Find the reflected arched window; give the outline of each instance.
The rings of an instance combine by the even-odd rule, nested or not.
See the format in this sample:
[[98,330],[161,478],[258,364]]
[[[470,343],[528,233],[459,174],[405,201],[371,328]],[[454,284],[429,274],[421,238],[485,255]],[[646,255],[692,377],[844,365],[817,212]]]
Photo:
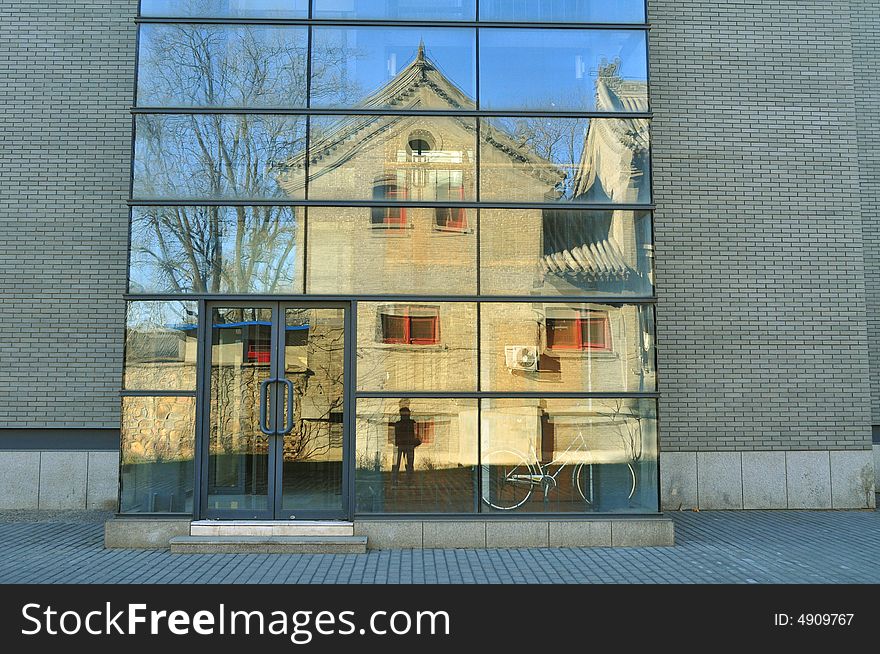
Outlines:
[[426,134],[423,136],[415,136],[409,139],[409,147],[412,153],[413,159],[415,161],[419,161],[418,157],[425,157],[432,147]]
[[[371,223],[374,228],[402,229],[406,227],[407,221],[407,212],[405,207],[372,207],[371,212]],[[398,185],[396,178],[392,176],[385,176],[376,179],[373,188],[373,199],[377,201],[398,200],[403,200],[407,199],[406,187]]]
[[[440,202],[448,201],[459,202],[465,200],[462,171],[437,171],[436,200]],[[457,231],[468,231],[467,213],[465,207],[441,207],[435,209],[435,227],[440,230]]]

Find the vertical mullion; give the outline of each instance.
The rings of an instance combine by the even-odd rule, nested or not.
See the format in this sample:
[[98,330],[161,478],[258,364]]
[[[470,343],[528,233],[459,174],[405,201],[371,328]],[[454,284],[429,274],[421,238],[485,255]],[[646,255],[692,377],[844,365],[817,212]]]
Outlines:
[[476,427],[477,431],[477,440],[476,444],[477,450],[477,458],[476,474],[477,480],[476,489],[477,493],[475,499],[474,506],[475,504],[474,512],[478,514],[483,512],[482,505],[483,491],[482,460],[481,462],[482,453],[482,418],[483,398],[477,398],[477,423]]
[[[286,318],[284,305],[276,301],[271,308],[270,357],[270,379],[279,380],[284,379],[284,341]],[[272,513],[272,518],[277,518],[281,505],[281,488],[283,436],[267,436],[268,442],[268,468],[269,477],[268,500],[271,504],[268,510]],[[286,385],[276,382],[270,385],[269,396],[273,402],[271,411],[273,427],[272,431],[279,432],[284,422],[284,404],[286,396]]]
[[204,431],[204,405],[203,401],[205,357],[205,308],[206,302],[200,299],[197,304],[197,338],[196,371],[195,424],[193,459],[193,519],[199,519],[201,512],[201,488],[202,468],[201,464],[202,438]]
[[[306,108],[311,109],[312,73],[313,35],[314,27],[310,24],[307,28],[306,73]],[[310,150],[311,114],[306,114],[305,150],[304,173],[305,171],[304,188],[304,199],[309,200],[309,180],[310,166],[309,167]],[[311,1],[309,7],[309,14],[311,18]]]
[[[483,484],[481,462],[482,452],[482,399],[477,398],[476,431],[476,478],[476,495],[474,503],[474,512],[479,514],[482,510]],[[475,198],[478,204],[481,202],[481,152],[482,142],[481,133],[482,117],[475,117],[475,133],[476,143],[475,158],[476,172],[475,179],[476,183]],[[481,340],[481,325],[482,303],[476,302],[476,390],[478,394],[482,389],[481,358],[482,353]],[[476,292],[479,297],[482,291],[481,282],[482,273],[481,268],[482,261],[481,252],[481,208],[476,208],[476,250],[475,254],[476,276]],[[475,47],[476,67],[475,71],[476,93],[475,103],[477,110],[481,110],[481,64],[480,27],[475,29]],[[478,23],[480,19],[480,0],[475,1],[475,19]]]
[[[305,121],[304,199],[309,200],[310,174],[310,166],[311,124],[312,119],[311,114],[306,114]],[[303,274],[302,291],[305,296],[308,292],[308,285],[309,263],[308,259],[309,211],[308,207],[303,207]],[[306,75],[306,107],[311,108],[313,37],[313,26],[309,24],[307,28]],[[313,1],[309,0],[308,7],[308,17],[312,19],[313,9]]]
[[[302,295],[308,295],[308,282],[309,266],[308,253],[309,215],[309,207],[302,207],[303,215],[303,269],[302,273],[303,277],[302,284]],[[297,211],[294,207],[293,212]]]
[[197,357],[197,363],[201,369],[201,392],[197,400],[201,402],[201,407],[197,407],[197,436],[196,451],[199,452],[196,480],[199,485],[194,491],[194,497],[198,494],[200,508],[199,513],[193,515],[197,519],[205,518],[208,508],[208,492],[210,468],[209,462],[210,446],[210,401],[212,372],[212,319],[213,305],[202,298],[199,302],[200,341],[197,345],[201,350]]
[[356,500],[356,454],[357,449],[356,432],[356,410],[357,358],[356,354],[357,340],[357,318],[358,304],[356,300],[349,304],[347,325],[346,344],[348,354],[344,376],[347,399],[346,414],[347,433],[344,442],[348,447],[348,451],[344,451],[344,482],[347,481],[347,518],[352,519],[357,509]]
[[[477,450],[476,454],[477,468],[477,496],[475,499],[475,512],[480,513],[482,509],[481,500],[483,496],[481,467],[482,447],[482,398],[477,397],[477,403],[476,446]],[[476,390],[479,394],[482,390],[481,359],[482,348],[481,347],[481,323],[482,303],[477,302],[476,307]]]

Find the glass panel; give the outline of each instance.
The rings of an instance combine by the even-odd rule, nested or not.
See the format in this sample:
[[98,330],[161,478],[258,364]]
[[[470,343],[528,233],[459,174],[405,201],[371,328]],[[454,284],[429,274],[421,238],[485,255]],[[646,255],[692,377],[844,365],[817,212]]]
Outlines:
[[[399,116],[316,116],[311,119],[311,146],[309,177],[309,198],[316,200],[373,200],[384,194],[384,200],[437,201],[451,201],[449,189],[454,188],[457,201],[474,201],[475,180],[475,120],[470,118]],[[285,188],[296,188],[296,181],[289,182],[282,172],[278,182]],[[299,158],[291,168],[298,181],[302,177]],[[429,151],[421,147],[420,141],[429,143]]]
[[131,293],[279,293],[298,294],[302,292],[303,242],[304,223],[302,219],[303,209],[283,207],[151,207],[132,208],[130,267],[129,289]]
[[366,391],[476,391],[476,305],[469,303],[386,303],[360,302],[358,306],[357,330],[358,334],[358,389]]
[[475,20],[475,0],[314,0],[313,5],[314,17],[322,19],[361,19],[370,20],[383,19],[406,20]]
[[195,424],[195,397],[123,397],[122,402],[121,443],[121,488],[120,513],[193,513],[193,503]]
[[136,131],[133,196],[140,199],[301,199],[304,195],[304,173],[305,117],[258,115],[138,115],[136,119]]
[[271,378],[271,361],[272,310],[256,308],[214,308],[211,313],[211,363],[208,469],[208,510],[241,511],[255,515],[273,508],[269,502],[269,439],[260,429],[261,403],[265,403],[266,415],[271,416],[271,404],[262,394],[261,383]]
[[141,16],[181,17],[252,18],[308,18],[308,0],[141,0]]
[[481,422],[482,426],[480,475],[482,492],[481,510],[488,512],[658,512],[656,400],[624,399],[482,399]]
[[480,108],[496,110],[648,111],[646,36],[642,30],[581,30],[491,29],[483,28],[480,35]]
[[492,210],[483,208],[480,221],[481,237],[481,293],[488,295],[632,295],[651,296],[653,289],[653,251],[651,235],[651,218],[648,212],[535,209]]
[[139,106],[204,107],[305,107],[306,97],[307,27],[256,26],[143,24],[139,31],[138,102]]
[[[308,221],[308,292],[318,294],[353,293],[376,294],[476,294],[476,211],[454,209],[449,210],[416,208],[322,208],[309,208]],[[384,216],[386,212],[396,212],[405,221],[398,226],[375,222],[374,215],[377,211]],[[438,224],[438,211],[444,217],[444,211],[450,211],[460,220],[456,228]]]
[[650,121],[646,119],[605,119],[533,118],[483,118],[481,126],[481,200],[512,202],[645,203],[650,203]]
[[480,0],[480,20],[491,21],[549,22],[645,23],[645,0],[515,0]]
[[124,388],[128,390],[196,390],[197,323],[198,315],[196,302],[163,301],[159,302],[129,302],[127,306],[124,373]]
[[356,512],[361,513],[401,513],[405,512],[474,513],[476,504],[477,400],[432,398],[428,399],[370,399],[358,399],[356,426]]
[[[481,382],[483,391],[626,392],[650,392],[655,390],[653,307],[638,305],[610,305],[587,303],[483,303],[481,307]],[[590,321],[599,321],[600,328],[606,331],[606,338],[598,343],[588,339]]]
[[345,329],[343,309],[318,309],[286,308],[284,377],[294,385],[293,421],[288,423],[290,406],[285,404],[285,425],[292,424],[291,432],[284,436],[282,471],[282,509],[293,511],[343,511],[342,489],[344,426],[344,381]]
[[311,106],[330,108],[356,107],[408,109],[473,109],[476,92],[475,30],[471,29],[387,28],[382,27],[344,28],[315,27],[313,31],[313,47],[311,93]]

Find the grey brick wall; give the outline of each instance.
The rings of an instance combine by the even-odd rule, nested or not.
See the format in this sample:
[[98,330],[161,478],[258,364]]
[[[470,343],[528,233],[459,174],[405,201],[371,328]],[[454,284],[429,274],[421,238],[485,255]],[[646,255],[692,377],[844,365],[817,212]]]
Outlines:
[[[840,449],[868,447],[873,395],[874,422],[880,422],[880,375],[874,374],[872,395],[868,385],[868,336],[876,336],[880,287],[876,274],[878,181],[878,85],[878,1],[775,0],[769,1],[651,0],[656,202],[663,444],[664,450]],[[135,0],[92,0],[60,3],[4,0],[0,2],[0,52],[5,78],[0,87],[0,331],[0,427],[116,427],[121,356],[129,159]],[[865,318],[866,299],[872,325],[869,333]]]
[[127,110],[132,100],[136,0],[115,0],[64,2],[1,0],[0,5],[0,144],[0,389],[0,427],[117,427],[127,243],[127,198],[129,182],[131,123]]
[[880,426],[880,273],[880,191],[880,0],[853,0],[852,5],[853,41],[853,63],[857,120],[857,139],[859,150],[860,192],[863,231],[866,297],[870,362],[872,423]]
[[[858,449],[870,447],[870,412],[863,249],[850,9],[848,0],[650,0],[652,93],[655,112],[655,167],[659,369],[662,394],[661,416],[663,450]],[[856,63],[861,80],[868,66]]]

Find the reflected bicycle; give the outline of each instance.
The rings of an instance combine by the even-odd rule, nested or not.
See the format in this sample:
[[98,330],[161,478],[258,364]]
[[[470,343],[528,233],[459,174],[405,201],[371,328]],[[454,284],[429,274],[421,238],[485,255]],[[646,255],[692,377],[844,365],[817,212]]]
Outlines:
[[[484,454],[481,461],[482,501],[491,508],[503,511],[514,510],[528,502],[535,490],[540,488],[545,503],[549,501],[551,492],[558,487],[558,480],[564,469],[571,468],[571,483],[582,500],[588,505],[593,505],[595,500],[595,476],[593,463],[582,463],[573,464],[566,460],[569,453],[589,452],[588,446],[580,431],[577,439],[549,463],[542,463],[534,447],[530,446],[530,457],[517,450],[505,448],[494,450]],[[629,490],[627,499],[631,499],[636,492],[637,480],[635,470],[631,463],[627,462]]]

